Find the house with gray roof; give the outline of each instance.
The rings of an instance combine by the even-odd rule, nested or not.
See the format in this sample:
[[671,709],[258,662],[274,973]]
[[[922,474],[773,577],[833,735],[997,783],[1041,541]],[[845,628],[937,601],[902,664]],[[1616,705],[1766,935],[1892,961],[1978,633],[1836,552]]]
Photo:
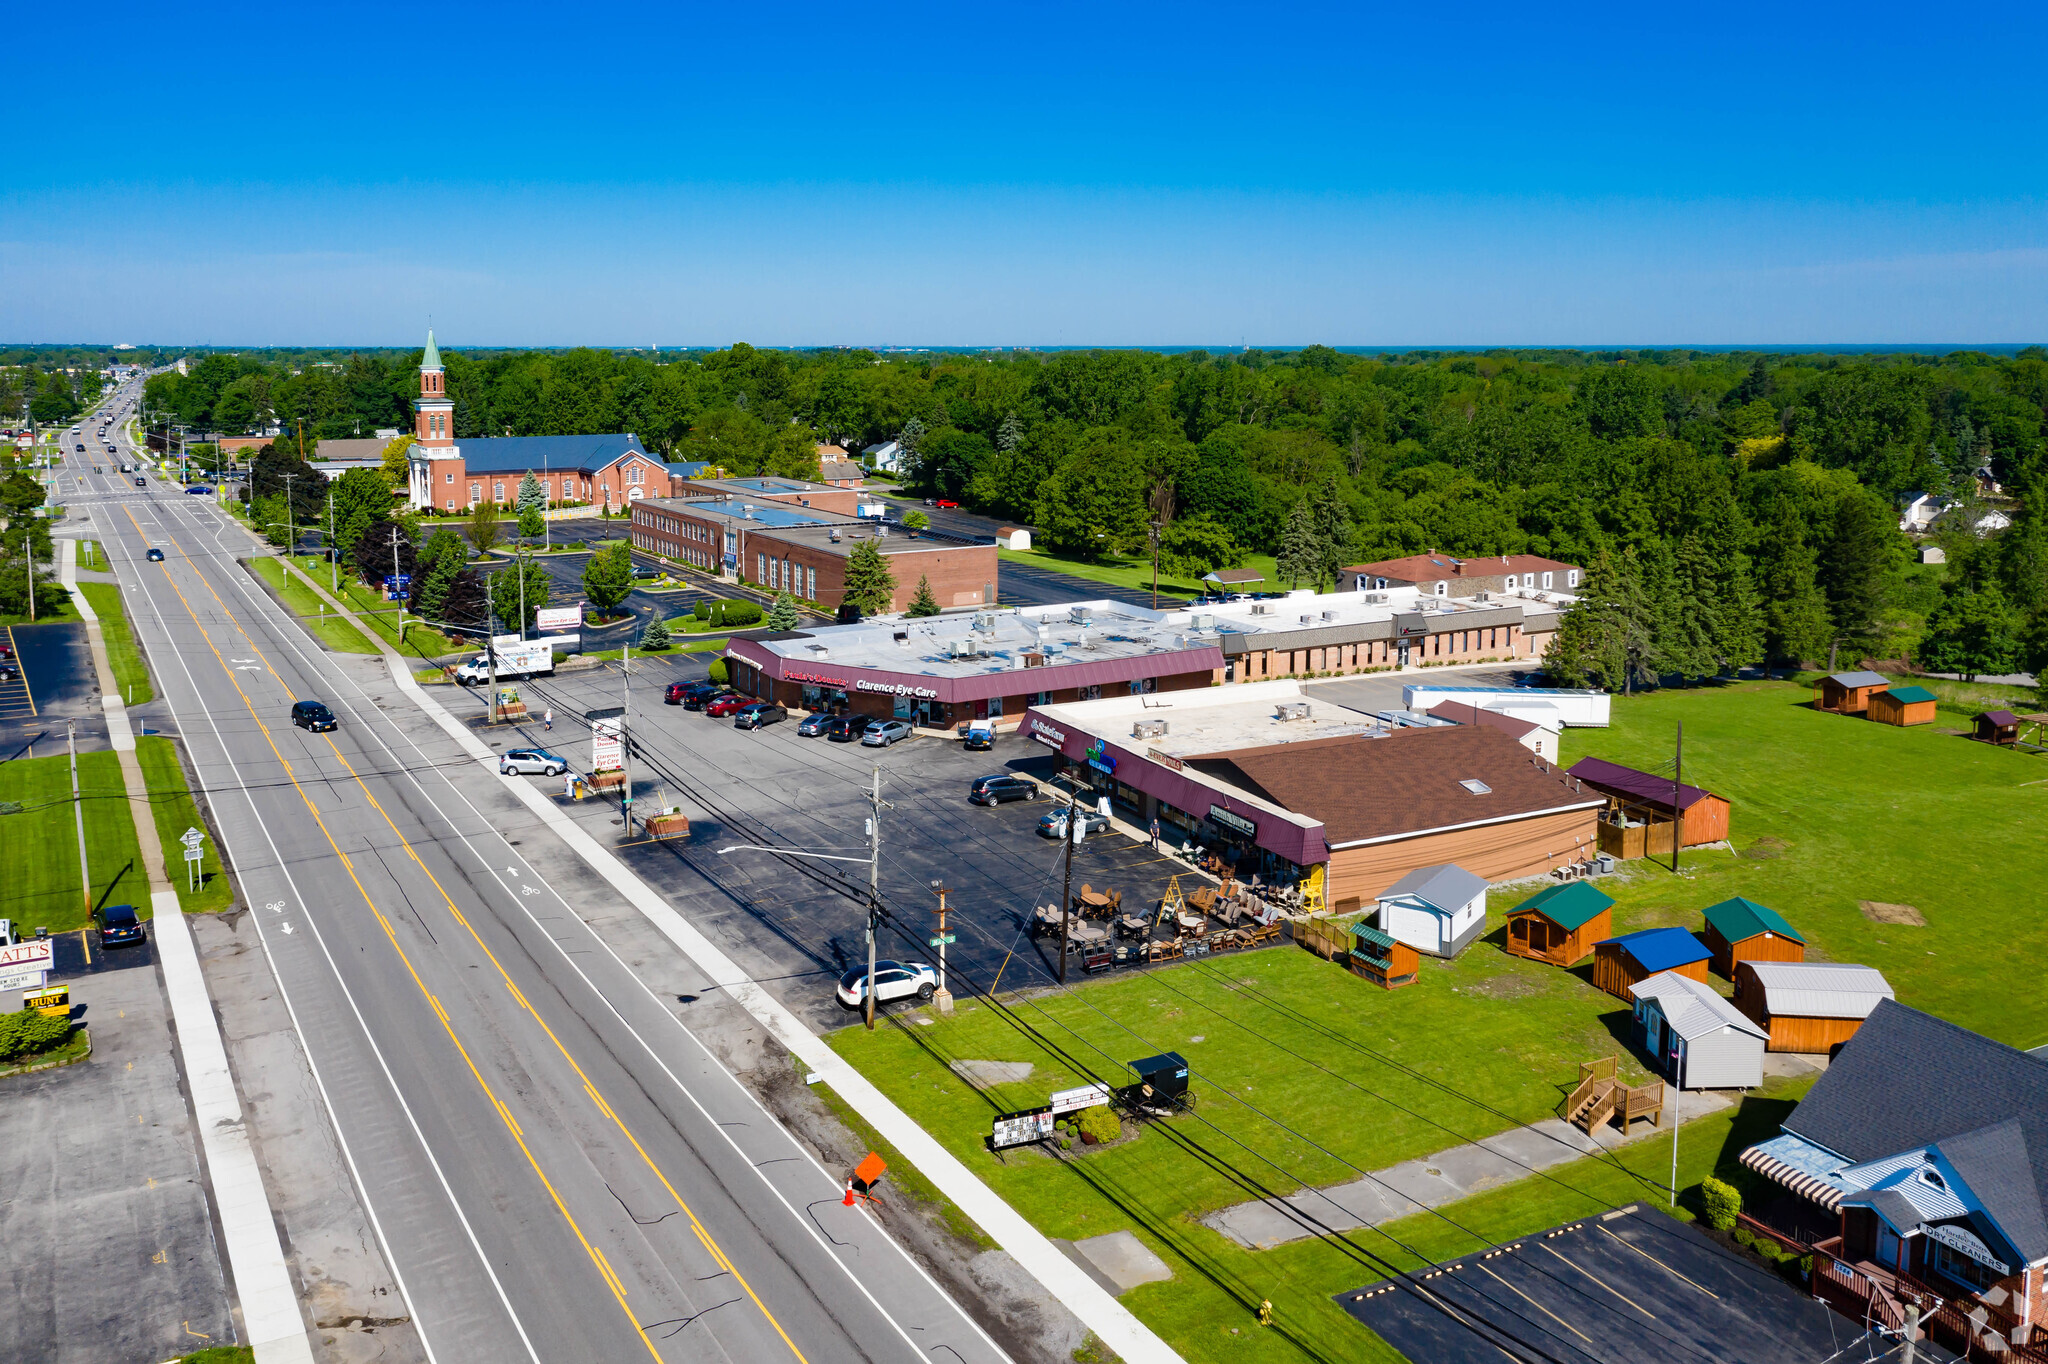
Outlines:
[[1936,1336],[1994,1354],[2011,1354],[2014,1346],[2048,1348],[2048,1061],[1885,998],[1784,1122],[1780,1134],[1742,1152],[1741,1164],[1783,1187],[1820,1214],[1838,1217],[1839,1235],[1816,1239],[1815,1292],[1838,1304],[1858,1290],[1883,1319],[1907,1296],[1943,1306],[1930,1316]]

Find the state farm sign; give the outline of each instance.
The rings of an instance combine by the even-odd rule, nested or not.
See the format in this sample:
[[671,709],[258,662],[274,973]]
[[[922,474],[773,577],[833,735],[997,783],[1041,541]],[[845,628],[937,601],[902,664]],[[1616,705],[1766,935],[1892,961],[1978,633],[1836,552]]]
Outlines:
[[936,699],[937,693],[935,689],[907,684],[896,684],[860,679],[855,685],[857,690],[887,695],[916,697],[926,699]]

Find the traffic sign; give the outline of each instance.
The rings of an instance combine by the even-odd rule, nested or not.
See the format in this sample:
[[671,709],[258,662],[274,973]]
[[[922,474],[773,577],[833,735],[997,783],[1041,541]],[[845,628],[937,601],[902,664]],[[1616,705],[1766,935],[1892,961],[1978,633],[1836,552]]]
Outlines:
[[203,849],[196,846],[186,847],[184,854],[184,860],[189,861],[199,861],[203,859]]
[[953,944],[956,940],[956,934],[948,933],[931,937],[928,941],[928,946],[937,947]]
[[188,827],[178,841],[189,849],[197,846],[205,837],[203,833],[195,827]]

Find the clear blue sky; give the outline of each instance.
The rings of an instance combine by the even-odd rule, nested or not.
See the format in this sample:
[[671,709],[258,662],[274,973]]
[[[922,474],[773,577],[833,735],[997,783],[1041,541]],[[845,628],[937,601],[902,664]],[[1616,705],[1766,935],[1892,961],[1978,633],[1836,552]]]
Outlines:
[[2039,6],[1511,6],[907,5],[854,6],[35,6],[16,13],[9,150],[0,177],[0,340],[263,344],[409,344],[432,322],[445,344],[1543,344],[2037,341],[2048,335],[2048,157]]

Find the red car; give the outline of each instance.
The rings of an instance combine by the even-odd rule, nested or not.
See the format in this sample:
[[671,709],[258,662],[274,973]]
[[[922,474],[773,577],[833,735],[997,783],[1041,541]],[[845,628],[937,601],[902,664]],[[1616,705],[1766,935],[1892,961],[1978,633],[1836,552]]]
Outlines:
[[682,682],[672,682],[666,688],[664,694],[664,703],[671,705],[680,705],[683,701],[686,690],[689,684]]
[[715,698],[705,707],[705,714],[712,718],[726,718],[752,702],[753,698],[737,693],[733,693]]
[[942,509],[958,509],[960,505],[957,501],[941,498],[934,502],[935,507]]

